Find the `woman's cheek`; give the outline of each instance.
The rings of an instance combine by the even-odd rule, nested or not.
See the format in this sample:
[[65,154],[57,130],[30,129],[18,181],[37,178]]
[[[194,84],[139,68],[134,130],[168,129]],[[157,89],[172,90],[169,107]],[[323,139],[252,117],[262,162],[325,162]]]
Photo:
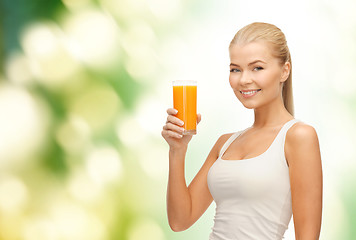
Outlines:
[[232,78],[230,73],[229,79],[229,83],[232,88]]
[[236,77],[231,74],[230,73],[229,80],[230,86],[234,89],[236,87],[237,79]]

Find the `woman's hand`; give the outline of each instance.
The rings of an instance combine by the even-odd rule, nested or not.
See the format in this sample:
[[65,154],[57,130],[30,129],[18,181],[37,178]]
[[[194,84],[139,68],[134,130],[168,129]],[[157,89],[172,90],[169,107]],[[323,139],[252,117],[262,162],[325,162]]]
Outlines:
[[[167,111],[168,115],[166,123],[163,127],[162,133],[161,133],[163,137],[169,145],[171,149],[180,149],[187,148],[187,146],[192,137],[192,135],[183,135],[184,128],[181,126],[185,123],[175,116],[176,115],[178,111],[177,110],[173,108],[168,108]],[[201,115],[197,113],[197,125],[201,120]]]

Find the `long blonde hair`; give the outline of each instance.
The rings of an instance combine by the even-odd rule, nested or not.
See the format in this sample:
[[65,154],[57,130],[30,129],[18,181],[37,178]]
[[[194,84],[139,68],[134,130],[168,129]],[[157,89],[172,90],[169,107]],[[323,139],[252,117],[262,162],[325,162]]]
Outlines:
[[257,41],[262,40],[269,42],[273,47],[272,54],[280,60],[281,64],[288,62],[290,62],[290,72],[287,80],[283,83],[282,96],[285,107],[290,114],[294,116],[294,105],[293,101],[292,80],[292,63],[290,53],[284,33],[277,27],[275,25],[261,22],[254,22],[244,27],[238,31],[232,40],[229,49],[234,44],[245,44]]

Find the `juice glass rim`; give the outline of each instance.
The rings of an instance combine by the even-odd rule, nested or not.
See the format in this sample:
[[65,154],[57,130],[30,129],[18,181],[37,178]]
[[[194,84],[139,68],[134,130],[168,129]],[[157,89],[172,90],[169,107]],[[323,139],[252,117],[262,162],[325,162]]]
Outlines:
[[195,80],[175,80],[172,82],[173,86],[195,86],[197,85],[197,81]]

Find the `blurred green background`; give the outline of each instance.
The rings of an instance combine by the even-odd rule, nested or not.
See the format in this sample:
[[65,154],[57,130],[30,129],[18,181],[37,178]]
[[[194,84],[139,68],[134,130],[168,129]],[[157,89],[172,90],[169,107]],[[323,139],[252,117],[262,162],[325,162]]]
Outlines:
[[[293,72],[296,118],[313,125],[319,134],[324,170],[324,211],[321,239],[354,239],[356,219],[355,169],[356,115],[356,74],[354,70],[356,61],[356,19],[354,15],[356,3],[350,0],[324,2],[320,0],[294,2],[290,1],[254,1],[250,3],[241,1],[159,0],[0,0],[0,240],[120,240],[207,239],[213,225],[214,203],[193,227],[181,234],[170,231],[166,217],[165,195],[168,171],[167,146],[159,134],[165,121],[165,110],[172,105],[171,81],[177,79],[198,79],[198,109],[203,118],[198,130],[198,135],[193,138],[187,155],[186,174],[188,183],[194,177],[217,138],[223,133],[241,130],[250,125],[254,114],[240,105],[228,87],[228,44],[238,29],[253,21],[263,21],[275,24],[285,32],[293,58]],[[294,239],[292,222],[286,234],[286,239]]]

